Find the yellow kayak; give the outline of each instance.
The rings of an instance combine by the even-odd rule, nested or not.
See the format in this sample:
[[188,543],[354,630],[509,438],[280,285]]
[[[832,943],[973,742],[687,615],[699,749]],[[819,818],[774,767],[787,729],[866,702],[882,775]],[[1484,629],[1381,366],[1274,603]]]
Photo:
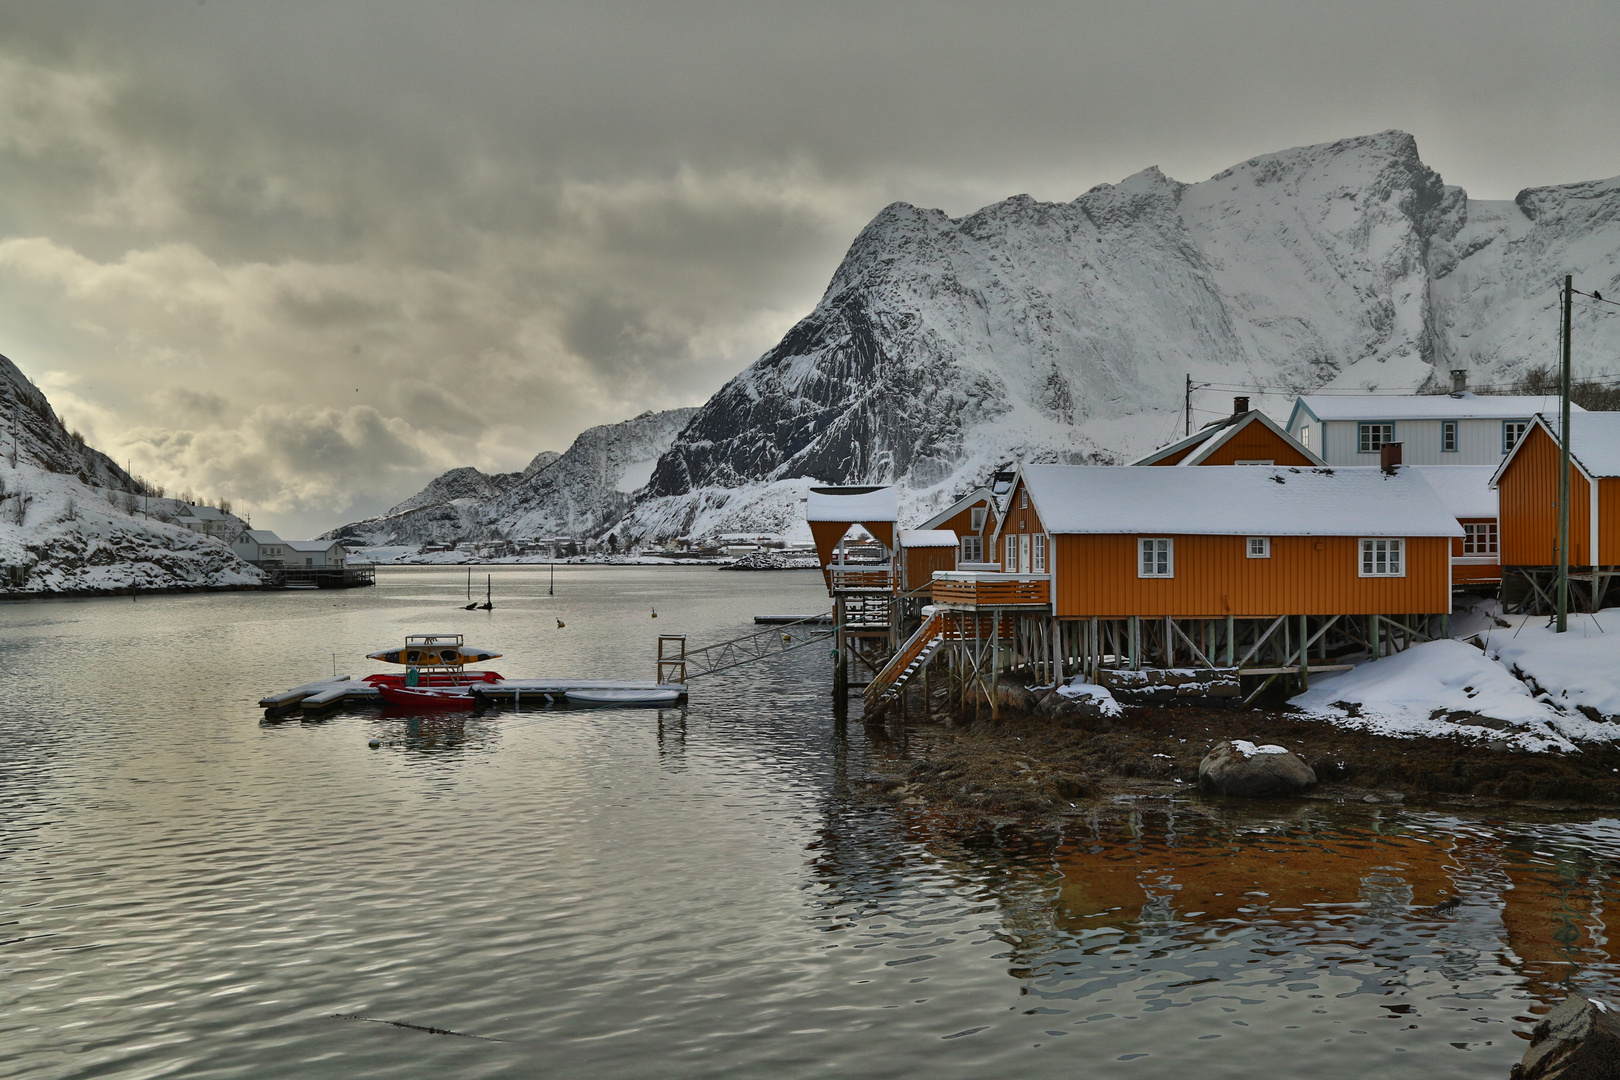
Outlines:
[[502,654],[486,649],[465,644],[459,634],[407,635],[405,647],[378,651],[367,654],[368,658],[384,662],[410,666],[458,666],[500,658]]

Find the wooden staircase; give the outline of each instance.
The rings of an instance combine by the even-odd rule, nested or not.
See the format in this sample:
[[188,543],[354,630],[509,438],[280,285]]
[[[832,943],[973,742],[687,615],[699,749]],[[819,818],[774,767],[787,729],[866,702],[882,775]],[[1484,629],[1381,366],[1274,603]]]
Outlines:
[[932,612],[868,684],[863,692],[865,712],[874,716],[884,705],[898,697],[914,674],[922,669],[944,644],[946,621],[939,612]]

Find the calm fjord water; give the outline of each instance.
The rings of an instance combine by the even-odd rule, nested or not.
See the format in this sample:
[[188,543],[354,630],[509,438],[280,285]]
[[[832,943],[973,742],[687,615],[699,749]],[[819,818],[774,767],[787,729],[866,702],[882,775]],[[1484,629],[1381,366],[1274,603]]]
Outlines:
[[[1061,834],[984,833],[923,811],[862,808],[849,794],[887,747],[833,721],[823,647],[694,683],[688,710],[551,710],[415,719],[354,710],[317,723],[261,721],[259,695],[340,670],[367,674],[362,654],[421,630],[452,630],[507,654],[491,666],[505,673],[649,677],[656,632],[688,632],[695,645],[753,630],[753,614],[819,612],[825,600],[815,573],[728,574],[705,568],[559,568],[554,598],[544,568],[494,570],[494,612],[462,612],[463,570],[384,569],[374,590],[6,604],[0,613],[0,1074],[27,1077],[913,1076],[1286,1077],[1505,1077],[1533,1012],[1574,986],[1612,995],[1620,977],[1603,925],[1619,905],[1620,824],[1610,820],[1467,819],[1404,808],[1297,804],[1228,808],[1188,800],[1123,803],[1071,821]],[[404,1022],[481,1038],[431,1033],[334,1015]]]

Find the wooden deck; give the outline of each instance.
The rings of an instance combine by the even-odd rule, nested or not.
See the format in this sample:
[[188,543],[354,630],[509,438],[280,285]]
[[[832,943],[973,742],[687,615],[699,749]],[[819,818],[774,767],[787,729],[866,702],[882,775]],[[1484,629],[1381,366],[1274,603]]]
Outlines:
[[954,572],[936,572],[932,582],[932,598],[934,604],[956,607],[1050,606],[1050,579],[1045,575],[1028,575],[958,571]]

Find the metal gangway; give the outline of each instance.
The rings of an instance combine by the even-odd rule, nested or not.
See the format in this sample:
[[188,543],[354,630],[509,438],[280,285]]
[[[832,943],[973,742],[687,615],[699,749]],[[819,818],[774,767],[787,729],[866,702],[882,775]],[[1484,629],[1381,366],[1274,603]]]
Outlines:
[[665,653],[662,640],[660,644],[660,682],[664,677],[664,665],[669,664],[672,671],[678,663],[682,681],[719,673],[825,642],[837,633],[830,611],[789,623],[777,624],[744,636],[686,651],[682,638],[679,653]]

